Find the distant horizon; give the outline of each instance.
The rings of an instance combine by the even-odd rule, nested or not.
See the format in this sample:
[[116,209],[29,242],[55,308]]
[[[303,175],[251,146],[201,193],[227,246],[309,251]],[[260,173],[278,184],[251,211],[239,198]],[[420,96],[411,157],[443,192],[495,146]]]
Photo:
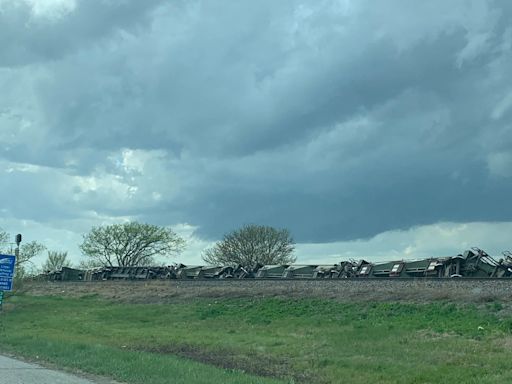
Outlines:
[[[421,239],[443,230],[443,224],[421,227],[406,231],[392,231],[367,240],[360,239],[352,241],[315,244],[295,243],[296,247],[294,254],[297,258],[296,264],[303,264],[310,265],[314,264],[323,265],[335,264],[341,261],[353,259],[358,260],[362,259],[372,262],[387,262],[403,260],[410,260],[456,256],[471,248],[476,247],[483,250],[495,258],[501,258],[503,252],[510,251],[512,247],[506,248],[508,241],[506,235],[512,228],[510,224],[504,225],[500,228],[502,235],[501,247],[486,247],[466,242],[467,238],[476,238],[477,242],[484,243],[485,233],[481,228],[490,227],[485,223],[467,223],[459,227],[459,236],[453,239],[444,238],[442,242],[431,244],[422,242]],[[181,263],[189,265],[204,265],[201,256],[201,251],[215,243],[202,241],[193,236],[189,238],[190,244],[180,256],[169,258],[165,260],[157,257],[158,263]],[[49,248],[32,261],[40,267],[46,259],[48,250],[63,252],[68,252],[68,257],[75,267],[80,261],[88,260],[80,252],[77,244],[75,244],[76,252],[71,252],[67,249],[61,248]],[[401,243],[402,239],[408,239],[416,237],[416,252],[409,248],[398,250],[393,248],[395,244]],[[444,223],[445,228],[453,229],[455,223]],[[426,231],[427,235],[420,236],[418,232]],[[382,249],[378,249],[376,244],[383,244]],[[35,240],[47,246],[37,239],[28,239],[27,241]],[[468,232],[472,235],[464,235]]]

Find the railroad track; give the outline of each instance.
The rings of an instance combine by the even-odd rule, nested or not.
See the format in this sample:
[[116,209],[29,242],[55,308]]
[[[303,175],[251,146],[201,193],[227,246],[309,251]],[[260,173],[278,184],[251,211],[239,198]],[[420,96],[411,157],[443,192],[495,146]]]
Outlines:
[[[79,284],[98,284],[110,282],[113,283],[122,282],[140,284],[156,281],[160,282],[183,283],[210,282],[217,284],[228,284],[236,282],[245,283],[258,282],[312,282],[332,284],[347,282],[360,282],[362,283],[384,281],[388,282],[391,281],[415,281],[419,282],[424,281],[452,282],[473,281],[500,281],[504,282],[509,281],[512,285],[512,277],[503,278],[493,277],[461,277],[455,278],[433,277],[386,277],[358,278],[353,278],[301,278],[252,278],[234,279],[228,278],[224,279],[214,278],[169,279],[116,279],[100,280],[80,281]],[[56,281],[59,283],[77,283],[77,281]]]

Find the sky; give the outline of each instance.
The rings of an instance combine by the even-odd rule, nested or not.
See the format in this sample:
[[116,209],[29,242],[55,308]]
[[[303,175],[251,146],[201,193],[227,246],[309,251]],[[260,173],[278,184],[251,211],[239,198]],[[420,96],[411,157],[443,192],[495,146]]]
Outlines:
[[74,262],[82,259],[78,246],[91,227],[134,220],[170,227],[188,240],[188,247],[175,261],[200,264],[202,250],[246,223],[288,228],[297,244],[296,256],[301,263],[335,262],[348,258],[378,260],[455,255],[474,245],[496,255],[512,246],[512,3],[507,0],[356,1],[348,0],[175,1],[81,0],[0,0],[0,228],[12,235],[22,232],[25,241],[37,240],[52,250],[67,251]]

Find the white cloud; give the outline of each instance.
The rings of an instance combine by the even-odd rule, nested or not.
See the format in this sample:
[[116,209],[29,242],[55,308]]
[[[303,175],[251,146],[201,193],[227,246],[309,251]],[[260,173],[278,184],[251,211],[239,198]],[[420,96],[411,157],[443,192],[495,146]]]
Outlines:
[[512,91],[510,91],[499,101],[493,110],[491,115],[492,119],[497,120],[501,119],[504,114],[512,108]]
[[184,223],[173,226],[172,228],[176,233],[185,239],[186,243],[186,247],[183,253],[171,261],[182,263],[186,265],[201,265],[205,263],[201,258],[202,251],[207,248],[211,247],[215,243],[213,242],[204,240],[200,238],[195,234],[197,227]]
[[466,40],[468,40],[466,45],[457,55],[456,63],[459,68],[466,62],[473,60],[487,51],[488,51],[489,47],[488,40],[489,42],[490,37],[488,33],[478,33],[473,35],[469,35]]
[[[37,18],[46,18],[51,20],[55,20],[64,17],[68,14],[74,11],[77,5],[77,0],[22,0],[30,5],[32,12],[33,16]],[[11,1],[13,0],[6,0]]]
[[318,244],[297,244],[297,263],[325,264],[336,263],[341,260],[356,259],[364,259],[370,261],[388,261],[406,259],[414,259],[434,257],[453,256],[459,254],[472,247],[477,247],[485,250],[492,256],[500,259],[502,251],[512,249],[510,241],[510,233],[512,233],[512,222],[490,223],[484,222],[462,223],[452,223],[447,222],[416,227],[401,231],[389,231],[381,233],[369,239],[352,241]]
[[512,152],[501,152],[497,153],[493,153],[488,156],[487,160],[488,166],[490,173],[496,176],[507,177],[512,177]]

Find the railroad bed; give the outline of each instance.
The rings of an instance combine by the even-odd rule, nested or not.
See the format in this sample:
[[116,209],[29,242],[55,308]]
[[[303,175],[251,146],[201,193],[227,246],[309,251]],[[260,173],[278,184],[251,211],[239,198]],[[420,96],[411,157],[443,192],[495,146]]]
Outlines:
[[512,279],[468,279],[379,279],[299,280],[256,280],[252,279],[238,280],[231,279],[221,280],[164,280],[73,282],[29,282],[18,288],[19,292],[25,292],[32,295],[41,295],[83,297],[93,295],[111,300],[136,303],[163,303],[198,297],[230,297],[251,299],[260,297],[319,298],[329,298],[341,301],[419,301],[426,302],[438,300],[481,303],[495,300],[508,301],[512,299]]

